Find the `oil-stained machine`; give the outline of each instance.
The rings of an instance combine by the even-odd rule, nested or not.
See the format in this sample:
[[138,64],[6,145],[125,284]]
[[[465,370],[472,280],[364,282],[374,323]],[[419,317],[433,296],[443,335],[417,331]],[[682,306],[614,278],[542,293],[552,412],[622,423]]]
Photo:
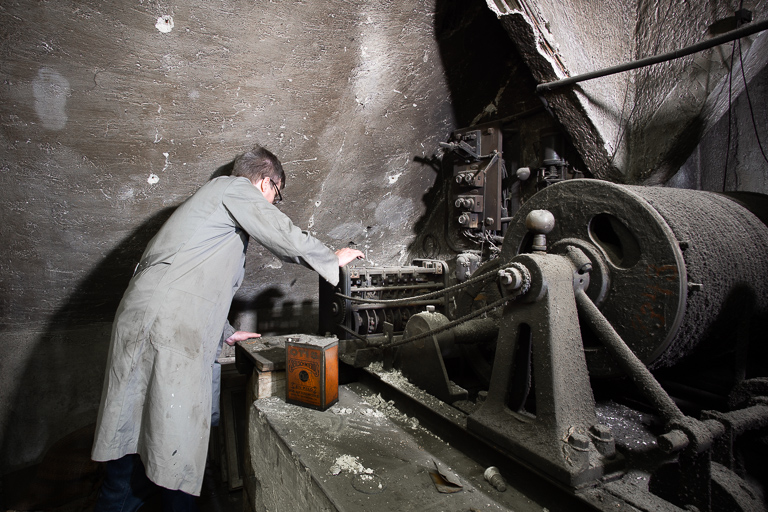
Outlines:
[[[447,264],[438,260],[418,259],[409,266],[387,267],[345,267],[340,270],[340,282],[335,288],[321,278],[319,293],[320,300],[319,329],[321,334],[333,334],[341,341],[342,360],[360,367],[370,362],[380,353],[378,347],[387,341],[392,334],[401,334],[411,317],[429,306],[443,312],[445,308],[444,299],[440,292],[446,288],[448,280]],[[431,293],[430,297],[422,300],[413,297]]]
[[[549,184],[526,201],[504,229],[500,251],[459,278],[447,280],[447,265],[433,260],[404,268],[415,281],[388,291],[385,281],[342,279],[342,288],[326,291],[323,299],[349,343],[343,358],[360,367],[376,357],[399,370],[416,385],[455,408],[466,431],[600,510],[725,511],[766,510],[768,437],[768,231],[764,196],[719,194],[666,188],[623,186],[597,180],[577,179]],[[352,268],[354,276],[366,271]],[[385,275],[398,275],[393,267]]]

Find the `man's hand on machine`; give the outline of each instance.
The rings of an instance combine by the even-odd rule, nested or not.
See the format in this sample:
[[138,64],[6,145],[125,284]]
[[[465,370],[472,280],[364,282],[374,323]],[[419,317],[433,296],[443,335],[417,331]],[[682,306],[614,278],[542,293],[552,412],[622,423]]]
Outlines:
[[244,341],[253,338],[257,338],[261,337],[261,334],[253,332],[240,331],[236,331],[234,334],[225,340],[226,343],[231,346],[232,345],[239,341]]
[[[350,248],[342,248],[335,252],[338,258],[340,267],[344,266],[356,259],[363,259],[364,255],[361,251]],[[224,341],[229,345],[233,345],[239,341],[244,341],[248,339],[261,337],[261,334],[253,332],[237,331]]]
[[348,248],[342,248],[335,252],[339,260],[339,267],[342,267],[346,265],[356,259],[364,259],[364,253],[356,249]]

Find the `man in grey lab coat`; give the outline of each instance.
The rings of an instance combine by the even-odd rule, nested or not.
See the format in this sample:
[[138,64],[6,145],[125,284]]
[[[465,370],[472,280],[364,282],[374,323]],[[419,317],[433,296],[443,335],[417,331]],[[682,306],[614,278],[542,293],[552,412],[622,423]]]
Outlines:
[[364,254],[348,247],[334,252],[294,224],[273,205],[281,198],[286,176],[278,159],[264,148],[256,147],[235,159],[232,175],[214,178],[181,204],[147,246],[119,306],[113,326],[109,357],[92,456],[95,461],[107,461],[107,474],[95,512],[110,510],[129,512],[137,509],[158,485],[162,489],[164,508],[177,510],[194,509],[202,484],[210,429],[212,397],[212,368],[222,338],[229,344],[260,335],[233,330],[226,319],[233,296],[242,283],[247,243],[252,238],[283,260],[298,263],[314,270],[333,285],[338,283],[339,268]]

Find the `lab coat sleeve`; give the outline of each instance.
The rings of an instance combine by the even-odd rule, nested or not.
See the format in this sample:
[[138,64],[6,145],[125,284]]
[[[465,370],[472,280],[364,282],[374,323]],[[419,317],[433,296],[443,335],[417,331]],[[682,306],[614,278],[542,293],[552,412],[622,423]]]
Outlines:
[[[236,329],[232,327],[228,320],[226,320],[223,331],[220,341],[220,345],[219,352],[221,351],[221,347],[224,341],[235,333]],[[218,356],[220,354],[217,354],[217,358]]]
[[221,338],[220,338],[215,360],[212,366],[212,398],[211,421],[211,426],[218,426],[220,421],[220,404],[221,382],[221,366],[219,359],[222,349],[225,340],[234,334],[235,330],[226,320]]
[[335,286],[339,279],[339,271],[338,258],[335,253],[307,232],[296,227],[287,216],[267,201],[259,191],[245,178],[238,178],[231,183],[223,197],[224,205],[235,220],[251,237],[283,261],[300,264],[315,271],[328,282]]

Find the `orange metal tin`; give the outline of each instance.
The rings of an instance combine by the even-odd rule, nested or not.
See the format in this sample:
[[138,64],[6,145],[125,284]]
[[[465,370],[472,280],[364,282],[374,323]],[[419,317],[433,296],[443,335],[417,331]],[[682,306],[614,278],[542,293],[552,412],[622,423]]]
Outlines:
[[338,339],[334,337],[324,337],[301,335],[297,337],[291,337],[286,340],[286,402],[320,410],[325,410],[338,401]]

